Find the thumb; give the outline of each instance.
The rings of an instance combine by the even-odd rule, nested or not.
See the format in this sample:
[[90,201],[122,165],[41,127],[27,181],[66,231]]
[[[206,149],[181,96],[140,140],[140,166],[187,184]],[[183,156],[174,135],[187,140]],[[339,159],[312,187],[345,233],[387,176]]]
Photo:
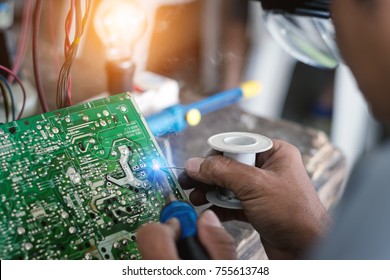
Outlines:
[[207,210],[201,214],[198,220],[198,235],[199,239],[202,244],[206,249],[210,255],[212,259],[224,259],[222,260],[231,259],[236,259],[236,253],[234,239],[223,227],[217,216],[211,210]]
[[205,158],[192,158],[186,161],[186,172],[188,176],[197,181],[210,185],[214,185],[226,188],[234,192],[239,199],[242,199],[253,191],[259,192],[259,186],[255,186],[254,182],[265,180],[265,171],[253,166],[247,165],[231,159],[227,157],[217,155]]
[[137,244],[143,259],[150,260],[168,260],[179,259],[178,253],[176,247],[176,241],[180,234],[180,225],[179,221],[175,217],[164,224],[160,224],[156,223],[146,224],[139,228],[137,232]]

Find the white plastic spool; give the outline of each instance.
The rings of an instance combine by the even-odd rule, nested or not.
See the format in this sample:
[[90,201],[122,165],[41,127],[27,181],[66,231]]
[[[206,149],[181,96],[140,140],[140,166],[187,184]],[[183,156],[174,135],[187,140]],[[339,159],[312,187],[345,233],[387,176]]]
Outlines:
[[[211,148],[220,152],[223,152],[223,156],[225,156],[240,162],[251,166],[255,166],[256,160],[256,154],[270,150],[273,145],[272,140],[264,136],[258,134],[241,132],[230,132],[226,133],[217,134],[209,138],[207,142]],[[241,202],[235,197],[234,193],[228,190],[219,187],[210,191],[206,195],[207,200],[211,203],[222,208],[235,209],[242,209]]]

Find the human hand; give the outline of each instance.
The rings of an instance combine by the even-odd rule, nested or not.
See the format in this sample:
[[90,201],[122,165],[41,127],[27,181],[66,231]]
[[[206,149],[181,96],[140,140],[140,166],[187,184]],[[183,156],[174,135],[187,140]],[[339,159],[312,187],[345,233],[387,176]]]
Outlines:
[[213,156],[206,158],[191,158],[186,163],[186,173],[179,175],[179,181],[182,187],[187,189],[195,187],[194,191],[190,194],[190,199],[194,205],[202,205],[208,202],[205,195],[211,186],[218,186],[231,190],[242,203],[243,211],[224,209],[213,206],[213,210],[220,216],[222,220],[233,219],[248,220],[260,234],[262,242],[267,254],[270,259],[283,259],[298,258],[310,245],[316,239],[326,231],[330,220],[309,178],[303,165],[301,156],[297,148],[283,141],[274,140],[272,149],[266,152],[258,154],[256,161],[256,167],[246,165],[222,156]]
[[[180,234],[180,223],[175,217],[164,224],[153,223],[142,226],[137,232],[137,239],[138,247],[143,258],[144,259],[172,259],[179,259],[178,251],[175,244]],[[207,210],[199,216],[197,224],[198,228],[198,236],[199,240],[209,254],[212,259],[236,259],[235,245],[233,239],[222,226],[217,216],[210,210]]]

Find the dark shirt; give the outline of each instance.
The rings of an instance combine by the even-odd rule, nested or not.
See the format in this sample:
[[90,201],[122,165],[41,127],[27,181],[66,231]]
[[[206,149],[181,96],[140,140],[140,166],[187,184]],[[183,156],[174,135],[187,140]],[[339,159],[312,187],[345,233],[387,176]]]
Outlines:
[[345,190],[343,197],[334,213],[334,224],[328,236],[315,249],[312,254],[313,259],[385,259],[390,260],[390,142],[377,150],[362,158],[354,169]]

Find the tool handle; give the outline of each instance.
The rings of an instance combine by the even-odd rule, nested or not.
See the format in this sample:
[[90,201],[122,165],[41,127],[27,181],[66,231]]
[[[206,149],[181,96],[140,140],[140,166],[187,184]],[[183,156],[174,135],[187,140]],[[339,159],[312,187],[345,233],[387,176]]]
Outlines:
[[250,98],[260,93],[261,89],[261,84],[256,81],[248,81],[243,83],[238,87],[227,90],[214,94],[211,96],[193,103],[187,105],[183,105],[184,112],[187,112],[191,109],[196,109],[200,112],[202,116],[209,113],[219,110],[223,108],[234,104],[244,98]]
[[179,220],[181,230],[180,237],[177,242],[177,246],[179,255],[182,259],[210,259],[209,255],[199,241],[197,234],[197,215],[194,208],[190,204],[186,202],[176,200],[171,202],[164,207],[160,215],[160,222],[164,223],[172,218],[175,218]]
[[183,105],[174,105],[162,111],[147,117],[146,120],[148,124],[150,130],[154,136],[160,136],[172,133],[177,133],[185,129],[187,125],[185,118],[185,113]]
[[196,102],[184,106],[186,112],[191,109],[198,109],[202,116],[203,115],[219,110],[223,108],[234,104],[238,102],[242,97],[242,89],[238,87],[236,88],[230,89],[216,94]]
[[177,247],[179,254],[180,258],[186,260],[208,260],[211,258],[210,257],[204,248],[201,244],[197,236],[195,237],[191,237],[181,240],[180,239],[177,243]]

